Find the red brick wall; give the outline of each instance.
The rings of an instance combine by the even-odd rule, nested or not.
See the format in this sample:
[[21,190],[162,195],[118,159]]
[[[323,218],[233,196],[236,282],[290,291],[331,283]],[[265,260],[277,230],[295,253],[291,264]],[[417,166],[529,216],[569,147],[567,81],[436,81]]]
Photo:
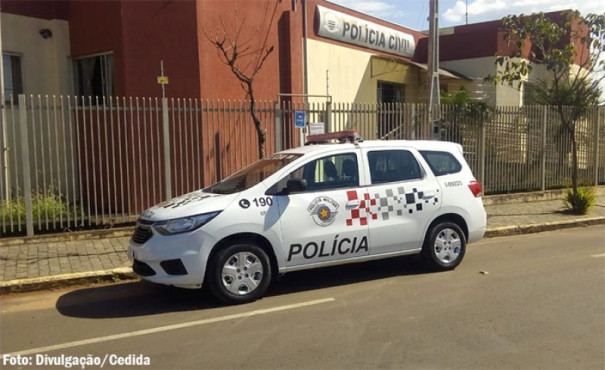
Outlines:
[[161,86],[157,84],[157,78],[160,74],[160,61],[163,60],[165,75],[169,77],[169,84],[165,86],[166,97],[194,98],[199,96],[200,77],[198,59],[198,45],[197,22],[195,16],[196,1],[182,1],[122,1],[122,26],[125,73],[126,96],[143,96],[162,97]]
[[3,13],[7,13],[44,19],[59,19],[68,20],[68,0],[56,0],[52,1],[44,0],[0,0],[0,9]]
[[[217,34],[223,22],[228,33],[232,39],[236,40],[237,28],[241,27],[239,40],[240,50],[249,46],[249,51],[257,50],[263,45],[263,39],[267,37],[266,47],[274,46],[274,48],[256,78],[254,85],[256,100],[275,100],[279,92],[292,93],[302,93],[302,14],[300,8],[296,13],[292,12],[292,1],[258,0],[241,1],[225,0],[206,0],[197,3],[199,45],[200,77],[201,82],[200,91],[201,97],[206,99],[247,99],[246,94],[228,66],[221,61],[217,50],[204,34]],[[239,65],[247,74],[251,73],[254,62],[244,57]],[[272,8],[277,2],[277,10],[271,22]],[[249,62],[251,66],[247,69],[244,68]],[[280,77],[281,72],[286,74]]]
[[123,96],[127,94],[125,82],[124,59],[121,20],[121,1],[70,1],[69,6],[69,27],[71,43],[71,55],[75,58],[92,54],[114,52],[115,90],[116,95]]
[[199,72],[197,56],[198,38],[196,32],[195,1],[186,0],[182,1],[78,1],[70,2],[70,27],[72,54],[75,57],[110,51],[114,52],[116,96],[161,97],[161,88],[157,83],[157,77],[160,73],[160,60],[164,60],[165,73],[169,78],[169,83],[166,87],[166,96],[171,97],[197,97],[199,89]]

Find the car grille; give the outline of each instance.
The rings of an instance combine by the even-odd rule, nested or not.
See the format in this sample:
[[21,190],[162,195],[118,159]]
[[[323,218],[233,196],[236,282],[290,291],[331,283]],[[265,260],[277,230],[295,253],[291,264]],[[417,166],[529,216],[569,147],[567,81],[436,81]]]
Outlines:
[[139,244],[143,244],[149,240],[153,235],[153,234],[149,225],[144,223],[144,221],[139,221],[138,225],[132,237],[132,241],[135,243]]

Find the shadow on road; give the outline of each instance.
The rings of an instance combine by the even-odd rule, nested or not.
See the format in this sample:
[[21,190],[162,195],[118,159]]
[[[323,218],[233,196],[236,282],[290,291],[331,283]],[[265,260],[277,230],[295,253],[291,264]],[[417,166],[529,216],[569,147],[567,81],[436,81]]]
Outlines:
[[172,312],[187,311],[217,307],[220,304],[204,291],[197,289],[193,290],[177,288],[154,284],[143,281],[138,281],[109,285],[89,287],[72,291],[63,295],[57,300],[56,307],[59,312],[66,316],[86,318],[112,318],[144,316]]
[[381,260],[343,265],[295,272],[286,274],[278,281],[273,283],[266,296],[282,295],[304,291],[308,291],[336,286],[341,286],[369,281],[389,278],[397,276],[403,276],[430,273],[426,266],[419,256],[407,256]]
[[[111,285],[90,287],[72,291],[61,296],[56,303],[57,310],[65,316],[85,318],[112,318],[146,316],[170,312],[180,312],[220,307],[222,304],[212,297],[206,289],[187,290],[138,281]],[[277,296],[369,281],[401,276],[430,273],[418,256],[408,256],[389,259],[288,273],[278,281],[273,282],[265,296]]]

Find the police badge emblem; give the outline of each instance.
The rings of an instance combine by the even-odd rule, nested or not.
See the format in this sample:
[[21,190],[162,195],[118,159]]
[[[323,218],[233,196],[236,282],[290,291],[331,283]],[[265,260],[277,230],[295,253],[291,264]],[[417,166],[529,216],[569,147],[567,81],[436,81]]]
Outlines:
[[310,204],[307,209],[316,224],[320,226],[327,226],[331,225],[334,221],[336,216],[339,205],[336,201],[329,197],[325,196],[321,196],[314,199]]

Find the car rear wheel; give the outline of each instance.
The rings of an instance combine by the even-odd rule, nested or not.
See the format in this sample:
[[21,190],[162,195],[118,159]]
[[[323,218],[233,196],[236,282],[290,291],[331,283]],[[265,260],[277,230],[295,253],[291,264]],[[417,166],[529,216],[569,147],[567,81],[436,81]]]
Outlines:
[[251,244],[237,243],[229,246],[221,250],[216,254],[211,263],[208,278],[209,287],[214,296],[223,302],[229,304],[240,304],[254,301],[263,296],[269,285],[271,280],[271,267],[269,258],[264,250],[256,245]]
[[466,238],[460,227],[456,224],[451,222],[442,222],[431,227],[424,242],[423,248],[422,252],[425,260],[433,270],[451,270],[458,266],[461,262],[464,256],[466,248]]

